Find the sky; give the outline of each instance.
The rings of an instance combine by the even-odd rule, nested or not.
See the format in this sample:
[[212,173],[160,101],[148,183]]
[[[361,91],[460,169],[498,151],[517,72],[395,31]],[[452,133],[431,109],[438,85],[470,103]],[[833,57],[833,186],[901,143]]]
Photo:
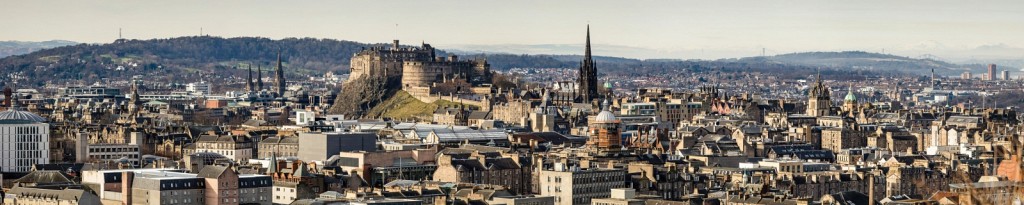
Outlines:
[[[90,43],[108,43],[117,39],[120,28],[124,38],[135,39],[167,38],[202,34],[223,37],[256,36],[272,38],[301,37],[327,38],[365,42],[389,42],[396,37],[406,43],[417,44],[424,41],[440,48],[497,52],[508,52],[570,54],[583,53],[577,48],[583,43],[587,24],[591,25],[592,41],[597,55],[649,58],[707,59],[778,54],[795,52],[860,50],[916,57],[928,54],[946,58],[1024,58],[1024,1],[1014,0],[982,1],[823,1],[819,0],[775,1],[635,1],[575,0],[503,1],[476,0],[458,1],[317,1],[139,1],[117,0],[93,1],[4,1],[0,9],[0,40],[39,41],[59,39]],[[551,45],[568,45],[567,49],[551,49]]]

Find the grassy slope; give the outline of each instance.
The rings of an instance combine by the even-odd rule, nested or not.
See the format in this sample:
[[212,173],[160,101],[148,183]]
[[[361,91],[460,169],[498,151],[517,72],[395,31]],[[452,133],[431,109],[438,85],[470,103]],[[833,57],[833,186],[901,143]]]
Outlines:
[[[401,120],[430,120],[434,111],[441,107],[454,107],[460,104],[444,100],[438,100],[432,103],[426,103],[419,100],[404,91],[398,91],[395,95],[382,102],[368,111],[366,116],[373,117],[383,117]],[[471,108],[476,108],[478,107],[470,105]]]

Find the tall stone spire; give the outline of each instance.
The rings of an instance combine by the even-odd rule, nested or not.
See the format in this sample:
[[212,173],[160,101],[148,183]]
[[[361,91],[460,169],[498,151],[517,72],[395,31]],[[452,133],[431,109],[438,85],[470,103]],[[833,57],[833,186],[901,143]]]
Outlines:
[[596,75],[597,72],[595,64],[592,58],[590,39],[590,32],[589,25],[587,25],[587,29],[585,49],[585,55],[583,60],[581,63],[579,71],[579,78],[577,82],[578,90],[577,98],[579,103],[592,103],[598,96],[597,87],[598,87]]
[[257,81],[256,85],[257,87],[257,91],[262,91],[264,88],[261,65],[258,65],[257,72]]
[[585,60],[590,60],[591,58],[591,49],[590,38],[590,34],[589,23],[587,26],[586,40],[585,51]]
[[249,64],[248,67],[247,87],[247,91],[250,92],[250,93],[255,91],[254,88],[253,75],[251,67],[251,64]]
[[286,88],[286,84],[283,71],[281,56],[281,52],[279,49],[277,57],[277,66],[275,71],[276,76],[275,80],[276,86],[276,91],[279,95],[283,96]]

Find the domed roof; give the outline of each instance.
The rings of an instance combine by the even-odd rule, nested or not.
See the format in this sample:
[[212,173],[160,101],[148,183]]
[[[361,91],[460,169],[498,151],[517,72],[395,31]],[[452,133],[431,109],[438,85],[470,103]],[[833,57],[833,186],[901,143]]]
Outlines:
[[616,122],[616,118],[614,114],[606,110],[602,111],[596,116],[595,121],[597,123],[611,123]]
[[604,88],[608,88],[609,89],[613,87],[613,86],[609,81],[605,81],[604,84]]
[[857,101],[857,99],[853,92],[851,91],[853,90],[850,90],[845,97],[845,101]]
[[15,109],[11,109],[6,111],[0,112],[0,121],[9,120],[21,120],[33,122],[45,122],[48,120],[40,116],[31,112],[17,110]]
[[600,113],[596,116],[595,121],[597,123],[614,123],[616,122],[616,118],[614,114],[612,112],[608,111],[610,108],[610,103],[608,99],[605,99],[602,104],[602,108]]

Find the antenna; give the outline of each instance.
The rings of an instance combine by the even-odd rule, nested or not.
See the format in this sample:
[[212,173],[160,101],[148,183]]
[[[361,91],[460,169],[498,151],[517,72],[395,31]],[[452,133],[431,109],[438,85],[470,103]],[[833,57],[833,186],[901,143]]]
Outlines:
[[122,34],[122,28],[119,28],[118,35],[118,39],[123,39]]
[[200,29],[199,36],[203,36],[203,29],[201,26]]

